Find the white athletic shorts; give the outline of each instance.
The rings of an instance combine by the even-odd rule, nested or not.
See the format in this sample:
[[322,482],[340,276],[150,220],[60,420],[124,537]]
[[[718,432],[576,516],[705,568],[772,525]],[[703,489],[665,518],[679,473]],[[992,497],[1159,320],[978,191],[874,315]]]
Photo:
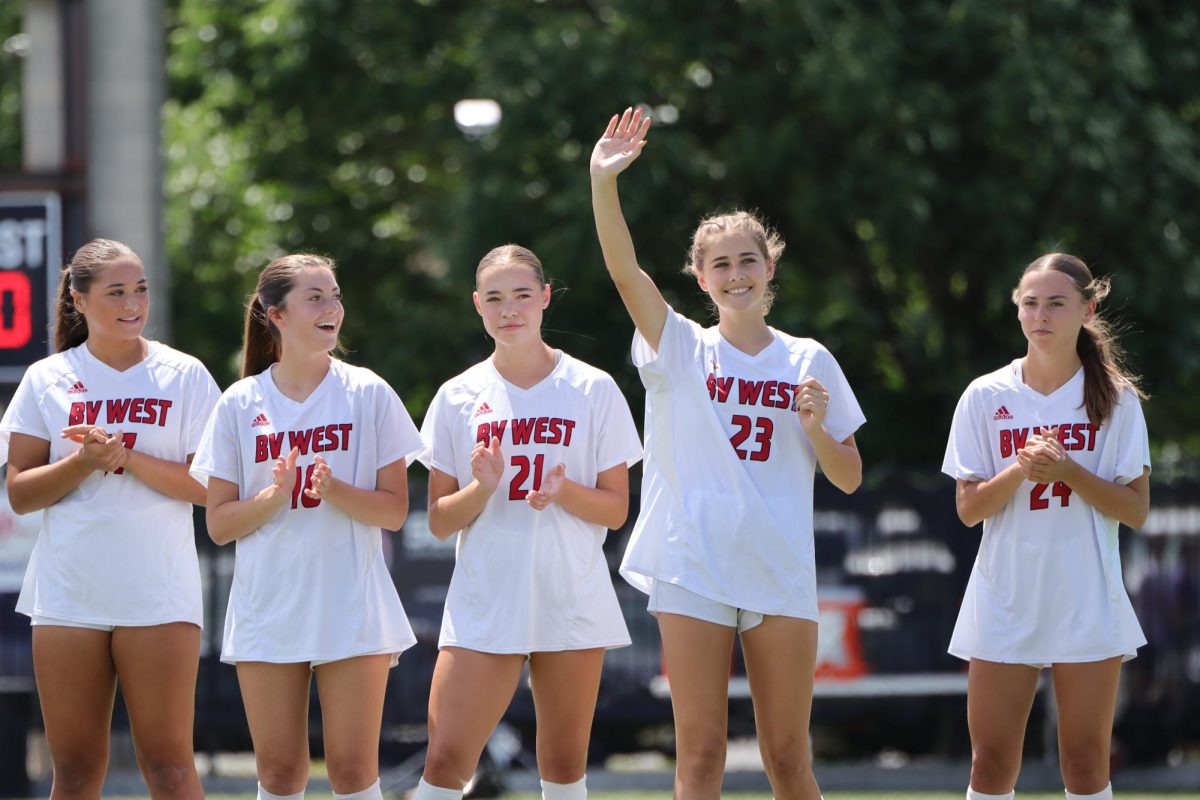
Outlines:
[[398,665],[400,653],[389,649],[370,653],[365,653],[337,659],[323,660],[315,660],[310,662],[310,669],[314,670],[319,667],[324,665],[362,656],[387,654],[391,655],[389,668],[394,667]]
[[656,616],[660,612],[678,614],[724,626],[736,628],[740,632],[745,632],[762,623],[764,617],[762,613],[737,608],[705,597],[677,585],[652,578],[647,611]]
[[30,616],[30,622],[31,626],[55,626],[98,630],[105,632],[112,632],[117,626],[94,623],[82,622],[59,619],[42,615],[34,615]]

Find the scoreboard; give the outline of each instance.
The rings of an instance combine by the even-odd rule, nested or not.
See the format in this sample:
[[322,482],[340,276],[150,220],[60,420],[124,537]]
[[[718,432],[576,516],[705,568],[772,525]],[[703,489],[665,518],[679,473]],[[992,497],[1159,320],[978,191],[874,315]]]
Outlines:
[[61,205],[58,194],[51,192],[0,192],[0,383],[18,383],[28,366],[52,352],[50,336],[51,311],[62,265]]

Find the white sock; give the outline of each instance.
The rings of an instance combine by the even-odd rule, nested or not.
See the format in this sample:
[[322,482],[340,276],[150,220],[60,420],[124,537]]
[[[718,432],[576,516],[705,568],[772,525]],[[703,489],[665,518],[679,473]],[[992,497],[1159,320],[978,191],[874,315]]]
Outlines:
[[462,800],[463,796],[463,789],[451,789],[433,786],[421,778],[415,792],[412,796],[412,800]]
[[543,800],[587,800],[586,775],[571,784],[564,784],[552,783],[541,779],[542,796]]
[[1091,794],[1075,794],[1068,791],[1065,793],[1068,800],[1111,800],[1113,797],[1111,782],[1104,789],[1099,792]]
[[335,800],[383,800],[380,781],[378,778],[371,785],[357,792],[346,794],[333,793]]
[[267,791],[259,781],[257,791],[257,800],[303,800],[304,796],[304,791],[291,795],[276,795]]
[[1011,791],[1005,794],[996,795],[979,792],[969,787],[966,794],[967,800],[1014,800],[1015,796],[1015,791]]

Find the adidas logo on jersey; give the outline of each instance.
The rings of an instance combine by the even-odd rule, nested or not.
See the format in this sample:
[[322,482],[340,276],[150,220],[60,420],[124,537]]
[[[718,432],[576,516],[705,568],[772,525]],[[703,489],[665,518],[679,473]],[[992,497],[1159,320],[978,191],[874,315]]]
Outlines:
[[265,413],[260,412],[252,422],[251,427],[267,426],[271,424]]
[[67,391],[68,394],[86,393],[87,389],[81,380],[77,380]]
[[993,417],[993,421],[1006,420],[1012,420],[1013,416],[1003,404],[996,412]]
[[472,418],[477,418],[482,415],[494,413],[492,408],[484,401],[478,408],[474,414]]

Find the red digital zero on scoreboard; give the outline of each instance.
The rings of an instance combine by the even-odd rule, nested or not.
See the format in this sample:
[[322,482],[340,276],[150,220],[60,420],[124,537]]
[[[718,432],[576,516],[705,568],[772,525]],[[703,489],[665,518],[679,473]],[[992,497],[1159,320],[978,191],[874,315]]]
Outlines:
[[28,366],[51,352],[50,327],[51,309],[62,264],[61,245],[60,200],[56,193],[0,192],[0,382],[17,383]]

